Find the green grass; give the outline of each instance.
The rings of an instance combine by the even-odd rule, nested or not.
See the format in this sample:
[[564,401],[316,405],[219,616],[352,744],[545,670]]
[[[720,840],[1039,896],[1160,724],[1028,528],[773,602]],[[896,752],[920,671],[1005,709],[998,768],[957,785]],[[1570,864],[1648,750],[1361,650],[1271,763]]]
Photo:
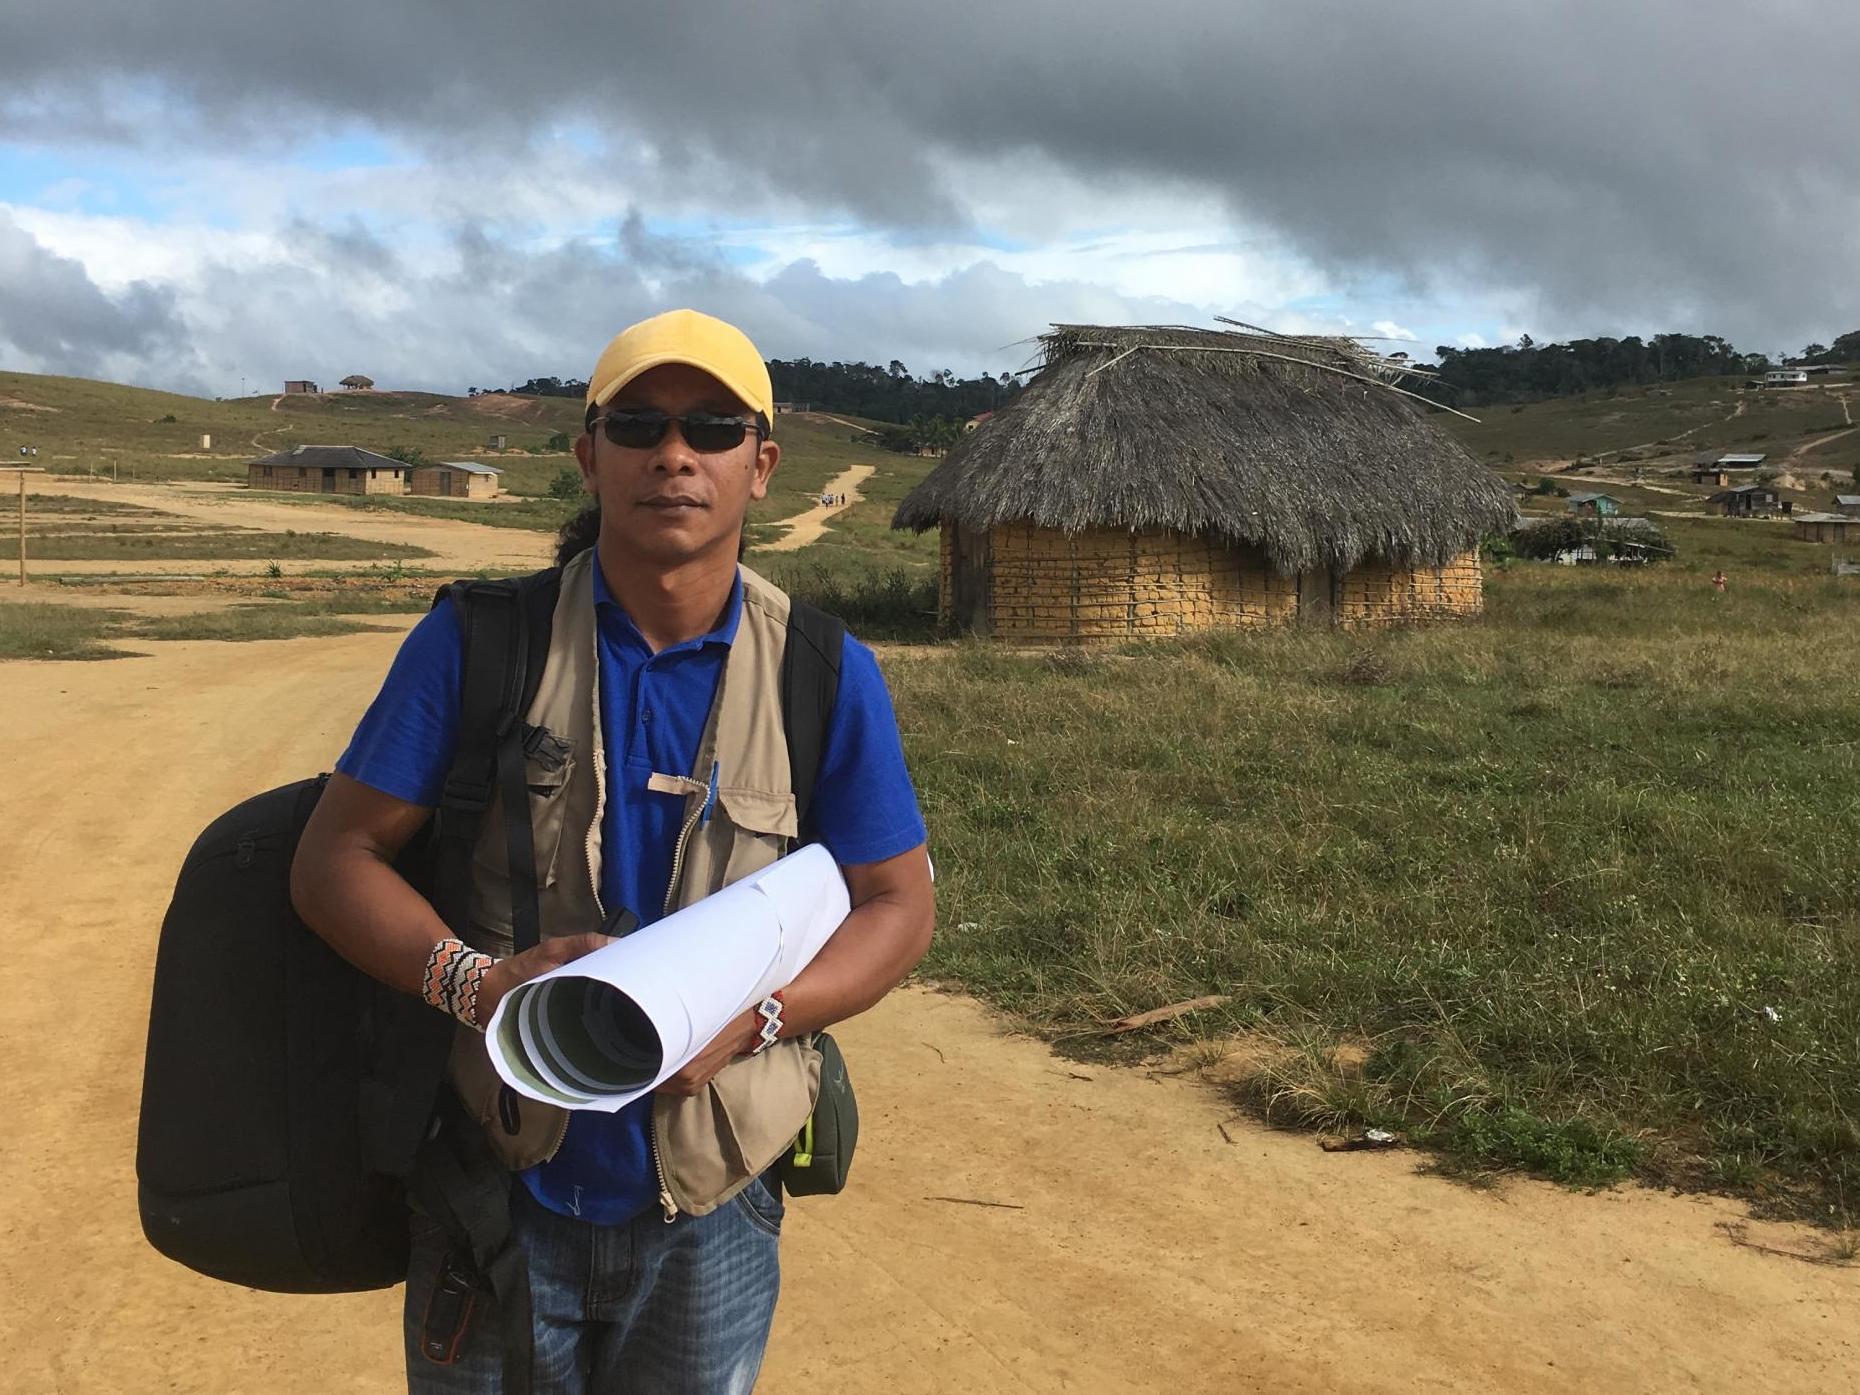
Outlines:
[[[1494,466],[1585,457],[1637,448],[1644,459],[1673,462],[1705,449],[1740,449],[1780,455],[1829,426],[1843,423],[1838,396],[1844,392],[1860,407],[1860,388],[1844,383],[1793,392],[1742,391],[1742,377],[1693,379],[1657,389],[1629,388],[1614,394],[1600,392],[1521,405],[1500,404],[1469,409],[1477,424],[1443,413],[1432,419],[1462,441],[1478,457]],[[1810,454],[1817,470],[1844,462],[1851,468],[1852,437]],[[1741,402],[1743,413],[1732,415]]]
[[258,605],[141,620],[123,632],[130,637],[154,640],[207,640],[236,642],[330,636],[383,629],[334,614],[287,606]]
[[114,646],[111,641],[162,640],[251,641],[339,635],[383,628],[348,617],[358,614],[399,612],[416,608],[409,598],[381,595],[353,596],[316,598],[296,603],[252,603],[223,609],[160,617],[141,617],[127,611],[43,603],[0,602],[0,659],[100,659],[134,657],[130,652]]
[[[1524,567],[1493,579],[1485,621],[1395,633],[1226,635],[1097,654],[1016,655],[978,644],[888,669],[939,866],[940,930],[926,969],[1066,1037],[1126,1013],[1213,992],[1233,1001],[1158,1031],[1151,1043],[1247,1032],[1277,1048],[1246,1096],[1271,1116],[1309,1124],[1396,1126],[1464,1168],[1522,1168],[1585,1185],[1630,1175],[1752,1192],[1781,1209],[1838,1220],[1860,1195],[1860,705],[1852,701],[1860,584],[1753,573],[1718,597],[1692,573]],[[1339,1064],[1338,1046],[1366,1048],[1362,1065]]]
[[76,607],[40,602],[19,602],[0,600],[0,660],[19,659],[81,660],[124,657],[123,652],[112,648],[106,641],[129,617],[126,612]]
[[332,505],[362,511],[442,518],[491,526],[553,532],[573,513],[577,505],[546,497],[526,497],[511,503],[488,503],[415,496],[353,496],[254,491],[254,496],[267,502],[314,508]]
[[54,533],[28,538],[29,556],[36,561],[102,560],[131,562],[151,560],[191,560],[214,561],[244,559],[290,561],[309,559],[330,561],[416,559],[434,555],[428,550],[407,544],[379,542],[333,534],[246,530],[175,528],[152,531],[138,524],[103,524],[76,531]]

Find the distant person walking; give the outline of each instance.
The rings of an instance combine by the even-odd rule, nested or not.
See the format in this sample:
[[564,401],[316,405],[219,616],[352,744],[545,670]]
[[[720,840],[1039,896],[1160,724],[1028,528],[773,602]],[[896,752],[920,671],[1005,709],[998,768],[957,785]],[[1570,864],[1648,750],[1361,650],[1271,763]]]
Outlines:
[[1711,578],[1711,584],[1715,592],[1722,594],[1727,591],[1727,577],[1723,569],[1718,569]]

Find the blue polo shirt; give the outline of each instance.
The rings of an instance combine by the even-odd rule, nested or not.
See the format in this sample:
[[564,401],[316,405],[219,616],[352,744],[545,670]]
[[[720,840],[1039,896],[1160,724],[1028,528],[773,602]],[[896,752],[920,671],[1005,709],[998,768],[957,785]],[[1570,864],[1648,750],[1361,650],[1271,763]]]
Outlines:
[[[645,924],[660,918],[683,814],[683,796],[647,789],[651,773],[691,774],[725,656],[737,633],[743,601],[740,573],[718,626],[708,634],[654,653],[607,587],[601,567],[590,567],[598,628],[600,711],[605,748],[607,798],[602,825],[602,897],[608,911],[626,906]],[[803,841],[821,841],[842,866],[882,861],[925,843],[926,833],[903,756],[889,694],[872,652],[848,633],[843,646],[840,680]],[[398,800],[435,807],[455,748],[462,684],[462,635],[450,601],[426,614],[408,634],[380,690],[335,768]],[[614,1114],[574,1111],[563,1145],[551,1160],[522,1174],[536,1200],[558,1212],[608,1226],[626,1221],[656,1203],[657,1184],[650,1156],[650,1097]]]

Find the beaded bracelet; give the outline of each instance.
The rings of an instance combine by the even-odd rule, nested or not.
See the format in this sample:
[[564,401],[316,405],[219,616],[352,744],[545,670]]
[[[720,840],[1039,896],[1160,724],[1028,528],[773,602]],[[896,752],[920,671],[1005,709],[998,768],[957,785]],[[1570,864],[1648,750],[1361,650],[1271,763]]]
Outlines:
[[444,938],[435,943],[429,956],[422,981],[421,996],[424,1002],[476,1030],[484,1030],[477,1013],[478,994],[485,974],[496,961],[492,956],[470,948],[457,938]]
[[776,1043],[782,1030],[785,1001],[782,990],[777,990],[758,1005],[756,1011],[761,1020],[756,1039],[750,1050],[750,1055],[758,1055]]

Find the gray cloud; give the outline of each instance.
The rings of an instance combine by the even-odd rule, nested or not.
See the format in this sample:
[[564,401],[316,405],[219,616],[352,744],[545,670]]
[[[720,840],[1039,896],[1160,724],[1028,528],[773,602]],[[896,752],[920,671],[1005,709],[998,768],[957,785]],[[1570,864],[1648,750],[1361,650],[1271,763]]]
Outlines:
[[[468,386],[501,386],[537,375],[585,377],[606,340],[629,322],[685,304],[731,318],[771,357],[902,358],[920,375],[939,369],[1004,371],[1024,366],[1029,350],[1015,342],[1047,319],[1180,320],[1196,312],[1178,302],[1120,296],[1080,282],[1031,282],[984,263],[932,282],[908,283],[887,273],[848,279],[829,277],[810,261],[793,262],[766,279],[751,278],[718,259],[704,243],[651,235],[631,216],[609,238],[580,240],[539,253],[474,225],[457,230],[442,251],[398,252],[360,228],[329,229],[302,223],[289,227],[274,255],[260,261],[203,263],[182,286],[156,293],[142,286],[114,299],[100,291],[77,263],[55,256],[0,214],[0,364],[45,371],[104,376],[216,397],[300,376],[328,382],[361,371],[385,386],[461,392]],[[15,326],[49,326],[35,335]]]
[[44,139],[61,112],[88,133],[156,129],[167,139],[276,145],[281,136],[359,123],[454,152],[479,145],[505,152],[556,122],[584,123],[649,156],[668,187],[711,189],[719,203],[789,197],[896,229],[949,230],[967,222],[963,174],[1005,155],[1035,155],[1084,180],[1148,180],[1216,192],[1241,224],[1269,226],[1343,282],[1370,277],[1515,295],[1545,329],[1714,328],[1762,346],[1860,325],[1860,119],[1860,9],[1830,0],[1494,0],[1464,5],[1084,0],[884,7],[834,0],[794,8],[739,0],[615,9],[596,0],[546,0],[528,7],[430,0],[385,7],[353,0],[280,10],[217,0],[169,0],[156,7],[84,7],[0,18],[0,120]]
[[171,358],[185,340],[172,291],[138,282],[115,296],[100,290],[81,263],[49,252],[0,209],[0,353],[9,363],[29,365],[40,372],[95,377],[115,364],[142,366],[169,355],[169,372],[186,369]]

